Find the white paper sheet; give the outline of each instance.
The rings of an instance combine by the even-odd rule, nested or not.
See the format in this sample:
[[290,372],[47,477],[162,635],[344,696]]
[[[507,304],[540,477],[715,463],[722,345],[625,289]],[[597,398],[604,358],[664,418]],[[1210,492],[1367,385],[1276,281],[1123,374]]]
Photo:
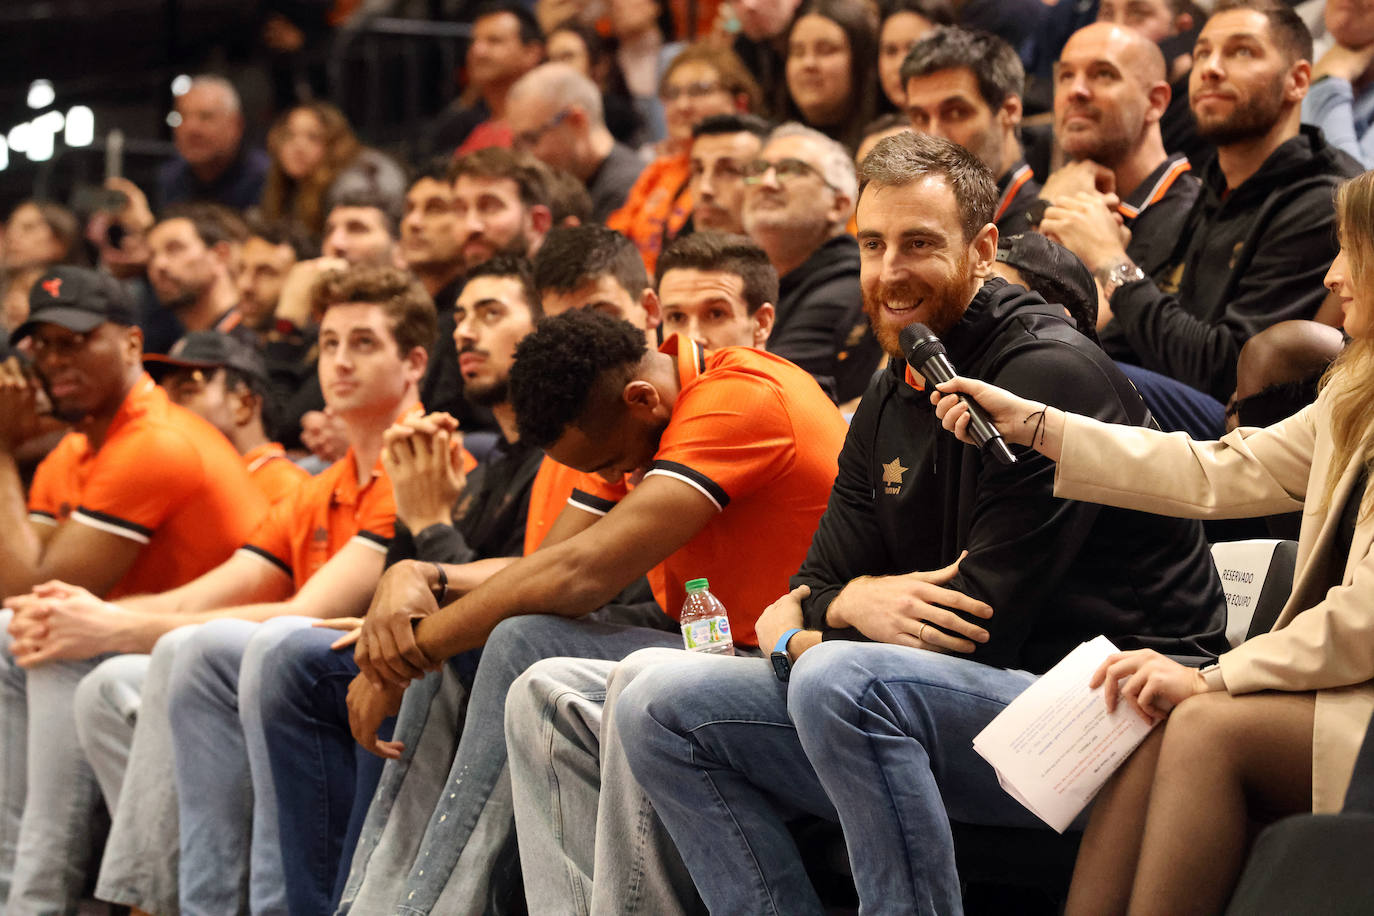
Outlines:
[[1061,834],[1083,810],[1115,770],[1132,752],[1153,728],[1124,703],[1108,715],[1101,688],[1088,689],[1090,676],[1107,656],[1119,650],[1102,635],[1078,647],[1019,696],[974,738],[973,748],[995,768],[999,782],[1008,793]]

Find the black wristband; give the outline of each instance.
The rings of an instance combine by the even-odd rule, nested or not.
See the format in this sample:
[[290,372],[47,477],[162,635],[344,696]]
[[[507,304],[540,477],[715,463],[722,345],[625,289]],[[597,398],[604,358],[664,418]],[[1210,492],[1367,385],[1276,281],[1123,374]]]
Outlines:
[[435,596],[436,602],[439,606],[443,605],[447,597],[449,589],[447,574],[442,565],[437,562],[431,563],[436,571],[438,578],[438,582],[435,591]]

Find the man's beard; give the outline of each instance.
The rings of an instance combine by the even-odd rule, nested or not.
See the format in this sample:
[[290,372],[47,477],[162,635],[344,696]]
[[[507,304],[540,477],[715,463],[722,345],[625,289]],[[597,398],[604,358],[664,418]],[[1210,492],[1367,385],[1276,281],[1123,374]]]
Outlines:
[[[922,321],[935,335],[941,335],[959,322],[968,306],[969,298],[965,288],[957,281],[938,289],[928,288],[923,292],[911,287],[896,285],[881,285],[873,296],[864,289],[864,309],[877,340],[886,354],[901,359],[905,357],[899,339],[901,331],[912,323]],[[906,323],[898,325],[884,321],[883,304],[893,302],[908,304],[920,300],[922,304],[903,313]],[[958,266],[957,277],[966,278],[968,274],[969,258],[963,255]]]
[[474,260],[469,260],[466,254],[463,255],[465,270],[469,271],[495,257],[504,255],[512,257],[523,258],[528,255],[528,242],[523,232],[517,232],[515,236],[504,245],[497,248],[489,255],[481,256]]
[[182,311],[194,305],[199,299],[204,290],[197,290],[187,285],[178,283],[171,285],[166,292],[154,286],[154,290],[160,304],[165,308],[174,312]]
[[465,383],[464,396],[474,406],[489,408],[505,403],[509,400],[509,380],[504,378],[499,380],[483,384]]
[[1073,142],[1071,135],[1066,135],[1062,143],[1065,153],[1075,160],[1088,160],[1109,168],[1114,168],[1121,163],[1135,146],[1143,129],[1134,138],[1126,136],[1124,129],[1120,132],[1112,134],[1111,129],[1100,117],[1101,113],[1097,108],[1090,110],[1100,116],[1095,125],[1099,133],[1091,140],[1084,142],[1081,148],[1069,149]]
[[1255,139],[1266,135],[1279,119],[1283,106],[1283,78],[1280,74],[1271,85],[1243,102],[1238,101],[1231,114],[1224,119],[1217,119],[1209,122],[1195,115],[1198,136],[1217,146],[1226,146]]

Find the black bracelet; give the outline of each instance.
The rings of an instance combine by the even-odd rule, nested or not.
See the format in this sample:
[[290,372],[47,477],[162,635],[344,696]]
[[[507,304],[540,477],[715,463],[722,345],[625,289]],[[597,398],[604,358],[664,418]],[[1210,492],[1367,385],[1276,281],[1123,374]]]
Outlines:
[[442,606],[448,594],[449,589],[447,573],[439,562],[434,562],[433,565],[438,576],[438,583],[435,597],[437,605]]

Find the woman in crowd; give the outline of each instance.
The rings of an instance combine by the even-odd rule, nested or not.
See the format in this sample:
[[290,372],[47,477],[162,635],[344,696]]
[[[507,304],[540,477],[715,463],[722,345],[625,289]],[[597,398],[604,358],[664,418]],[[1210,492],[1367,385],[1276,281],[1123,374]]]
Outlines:
[[610,0],[609,8],[611,31],[617,43],[616,59],[644,125],[644,142],[654,143],[664,138],[666,131],[663,108],[656,93],[667,63],[684,47],[683,42],[671,42],[672,26],[671,17],[657,0]]
[[261,216],[270,221],[293,220],[317,237],[321,233],[330,203],[336,196],[364,191],[399,201],[406,191],[406,175],[399,165],[379,151],[361,145],[343,114],[334,106],[324,102],[315,101],[299,105],[280,118],[268,133],[268,149],[271,159],[260,206]]
[[6,271],[46,267],[55,264],[70,262],[78,257],[81,235],[78,221],[72,212],[57,204],[45,201],[29,200],[21,203],[14,208],[5,224],[1,263]]
[[900,67],[912,45],[936,26],[954,25],[953,11],[947,0],[896,0],[888,6],[879,33],[878,71],[882,90],[893,109],[903,111],[905,104],[905,90],[900,77]]
[[603,96],[603,109],[606,125],[616,139],[631,146],[638,146],[643,125],[616,59],[614,41],[602,37],[593,26],[575,18],[560,23],[546,34],[546,51],[549,62],[563,63],[573,67],[597,84]]
[[864,0],[809,0],[798,9],[789,33],[786,66],[790,118],[817,129],[845,145],[852,154],[862,139],[862,129],[873,120],[877,104],[877,31],[873,7]]
[[659,146],[659,156],[645,168],[629,193],[626,203],[608,218],[607,225],[630,238],[639,249],[651,275],[662,247],[681,229],[693,209],[687,184],[690,176],[689,158],[693,127],[710,115],[753,111],[759,103],[760,89],[734,52],[702,42],[688,47],[671,62],[660,84],[659,93],[666,115],[667,137]]
[[1258,516],[1303,509],[1293,590],[1272,631],[1252,638],[1200,672],[1145,649],[1113,655],[1096,672],[1090,686],[1103,685],[1108,707],[1122,701],[1147,720],[1165,719],[1098,795],[1079,855],[1067,913],[1221,913],[1245,861],[1250,825],[1290,814],[1339,811],[1374,704],[1374,561],[1374,492],[1367,485],[1374,444],[1374,171],[1347,182],[1337,196],[1342,246],[1324,281],[1341,302],[1345,330],[1354,339],[1329,370],[1316,403],[1268,428],[1240,428],[1217,442],[1194,442],[1179,434],[1107,425],[1040,405],[972,380],[955,380],[933,396],[945,426],[967,439],[967,410],[950,393],[964,391],[988,411],[1009,442],[1032,446],[1057,462],[1055,494],[1133,509],[1202,518]]

